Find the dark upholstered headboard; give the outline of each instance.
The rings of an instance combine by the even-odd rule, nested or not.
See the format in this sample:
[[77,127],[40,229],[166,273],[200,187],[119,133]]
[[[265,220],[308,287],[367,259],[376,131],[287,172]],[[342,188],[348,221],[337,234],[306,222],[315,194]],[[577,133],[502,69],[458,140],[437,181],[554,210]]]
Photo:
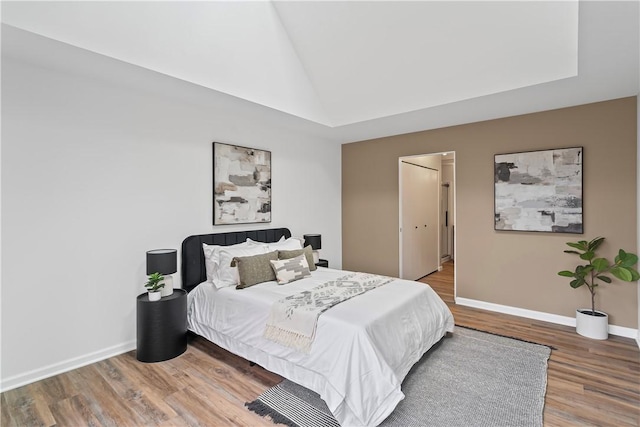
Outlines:
[[206,272],[202,244],[226,246],[244,242],[249,238],[253,240],[268,243],[277,242],[281,237],[290,238],[291,234],[290,230],[286,228],[275,228],[277,229],[256,230],[189,236],[183,241],[181,250],[182,256],[181,270],[182,282],[182,287],[189,292],[196,286],[206,280]]

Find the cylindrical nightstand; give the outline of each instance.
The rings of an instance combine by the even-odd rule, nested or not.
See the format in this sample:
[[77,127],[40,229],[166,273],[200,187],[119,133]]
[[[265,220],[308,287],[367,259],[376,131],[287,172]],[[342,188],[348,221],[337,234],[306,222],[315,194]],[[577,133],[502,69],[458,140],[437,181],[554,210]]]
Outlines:
[[147,292],[137,297],[137,349],[136,356],[139,361],[146,362],[157,362],[171,359],[185,352],[187,347],[187,292],[182,289],[174,289],[173,294],[158,301],[149,301]]

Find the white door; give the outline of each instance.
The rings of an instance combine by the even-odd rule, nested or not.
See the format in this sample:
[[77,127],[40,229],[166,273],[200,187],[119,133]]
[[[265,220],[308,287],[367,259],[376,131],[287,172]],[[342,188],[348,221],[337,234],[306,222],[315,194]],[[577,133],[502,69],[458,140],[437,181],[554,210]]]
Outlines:
[[420,172],[418,167],[402,162],[401,167],[402,191],[401,195],[402,209],[402,220],[401,224],[402,244],[402,278],[413,280],[419,277],[420,271],[420,265],[421,250],[420,246],[419,230],[417,225],[420,220],[419,216],[420,208],[420,200],[416,195],[420,190]]
[[423,189],[424,198],[426,202],[424,214],[425,219],[423,228],[425,235],[423,238],[424,256],[423,261],[424,265],[423,269],[424,273],[420,278],[437,270],[440,264],[439,255],[439,224],[440,188],[438,175],[438,171],[431,169],[425,169],[426,173],[426,184]]
[[401,195],[402,216],[401,221],[402,255],[402,278],[416,280],[438,269],[439,262],[438,239],[438,224],[439,192],[438,171],[424,167],[402,162],[401,167],[402,190]]

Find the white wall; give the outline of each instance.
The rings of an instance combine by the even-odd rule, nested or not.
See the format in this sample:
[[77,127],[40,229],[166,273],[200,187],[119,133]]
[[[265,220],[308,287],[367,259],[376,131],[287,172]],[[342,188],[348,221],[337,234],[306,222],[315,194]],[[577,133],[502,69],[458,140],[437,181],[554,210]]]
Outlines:
[[[140,90],[123,80],[122,84],[83,72],[74,73],[2,55],[2,66],[2,368],[2,389],[6,389],[135,348],[136,296],[144,291],[146,250],[157,248],[179,248],[184,237],[195,234],[287,226],[296,235],[321,232],[323,239],[322,257],[328,259],[332,267],[341,267],[341,208],[340,145],[288,125],[290,117],[251,104],[252,116],[239,116],[223,96],[210,103],[182,101],[161,91]],[[272,150],[273,211],[272,224],[212,227],[212,140]],[[153,73],[138,69],[134,73],[148,73],[148,79],[158,79]],[[178,82],[196,92],[209,90]],[[80,53],[85,60],[94,54]],[[179,285],[180,272],[173,276]],[[120,75],[126,77],[125,63]]]

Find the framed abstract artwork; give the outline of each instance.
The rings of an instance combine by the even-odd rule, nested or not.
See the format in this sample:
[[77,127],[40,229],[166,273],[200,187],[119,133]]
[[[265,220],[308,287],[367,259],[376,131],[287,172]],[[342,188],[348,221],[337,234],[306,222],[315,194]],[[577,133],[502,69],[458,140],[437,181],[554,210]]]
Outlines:
[[506,230],[569,233],[583,234],[583,147],[555,149],[494,155],[494,194],[495,198],[494,225],[495,230]]
[[213,225],[253,223],[271,222],[271,152],[263,150],[221,143],[213,142]]

